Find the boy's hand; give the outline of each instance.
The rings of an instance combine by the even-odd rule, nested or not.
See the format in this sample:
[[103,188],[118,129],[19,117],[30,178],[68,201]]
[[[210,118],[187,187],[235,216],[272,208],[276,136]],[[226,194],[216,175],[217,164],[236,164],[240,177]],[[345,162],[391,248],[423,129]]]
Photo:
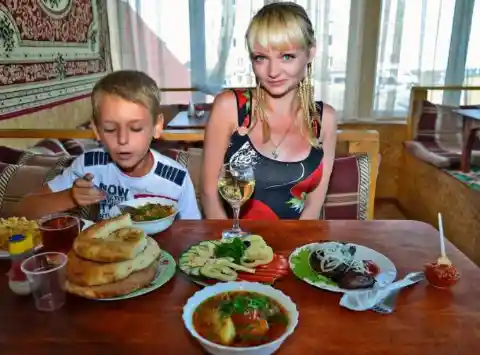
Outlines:
[[105,193],[94,186],[91,180],[93,180],[93,174],[86,174],[84,178],[79,178],[74,181],[72,188],[72,197],[75,203],[79,206],[86,206],[90,205],[95,204],[105,199]]

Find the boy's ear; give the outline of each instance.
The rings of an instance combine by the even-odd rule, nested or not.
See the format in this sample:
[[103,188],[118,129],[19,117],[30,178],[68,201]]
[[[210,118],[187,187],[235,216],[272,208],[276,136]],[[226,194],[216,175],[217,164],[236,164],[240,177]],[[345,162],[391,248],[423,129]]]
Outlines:
[[157,119],[154,127],[153,138],[155,139],[159,139],[163,131],[164,122],[164,118],[163,114],[159,114],[157,117]]
[[92,118],[91,123],[91,127],[94,133],[97,140],[100,141],[101,139],[99,135],[98,129],[94,120]]

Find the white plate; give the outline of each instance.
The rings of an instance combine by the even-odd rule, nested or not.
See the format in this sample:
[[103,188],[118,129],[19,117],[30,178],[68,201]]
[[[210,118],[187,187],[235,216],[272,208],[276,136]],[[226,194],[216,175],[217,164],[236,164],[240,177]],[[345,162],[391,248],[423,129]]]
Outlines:
[[[308,260],[311,252],[324,246],[327,242],[323,243],[311,243],[298,248],[293,251],[289,258],[289,264],[292,271],[298,278],[313,286],[329,291],[345,293],[354,290],[343,289],[335,285],[329,284],[327,281],[321,280],[321,276],[311,269]],[[395,280],[397,272],[396,268],[392,261],[382,254],[374,250],[364,246],[352,243],[348,243],[348,245],[355,246],[356,250],[355,257],[359,260],[372,260],[380,269],[379,273],[376,277],[377,281],[381,280],[382,284],[390,284]]]
[[[81,219],[84,223],[82,230],[82,231],[94,224],[94,222],[89,220]],[[1,250],[0,251],[0,259],[8,259],[10,255],[8,252],[9,251]],[[42,246],[43,245],[39,245],[35,247],[35,251],[38,251]]]
[[140,296],[153,291],[159,288],[165,284],[174,276],[176,269],[176,263],[173,257],[166,251],[162,250],[158,266],[157,273],[154,279],[148,286],[144,287],[126,295],[111,298],[99,299],[96,300],[100,301],[115,301],[128,299]]

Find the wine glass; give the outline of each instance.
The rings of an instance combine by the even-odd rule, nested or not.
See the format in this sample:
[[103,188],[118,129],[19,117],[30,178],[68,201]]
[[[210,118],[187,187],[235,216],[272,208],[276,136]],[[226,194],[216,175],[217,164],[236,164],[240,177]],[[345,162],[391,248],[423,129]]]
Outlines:
[[252,196],[255,185],[255,181],[253,168],[250,164],[234,163],[223,164],[218,181],[218,189],[221,196],[229,203],[232,208],[234,221],[231,229],[222,232],[222,238],[231,238],[244,236],[248,234],[241,229],[239,223],[239,215],[241,206]]

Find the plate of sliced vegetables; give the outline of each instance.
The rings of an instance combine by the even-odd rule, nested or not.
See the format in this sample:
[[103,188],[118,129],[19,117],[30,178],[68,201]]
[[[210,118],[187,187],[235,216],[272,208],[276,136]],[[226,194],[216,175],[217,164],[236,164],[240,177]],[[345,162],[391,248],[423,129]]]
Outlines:
[[178,265],[179,269],[185,274],[194,282],[205,287],[219,282],[240,281],[258,282],[271,285],[278,279],[289,273],[289,266],[287,258],[281,255],[274,253],[273,249],[267,244],[261,236],[257,235],[250,235],[245,237],[224,239],[220,240],[207,240],[191,246],[179,256]]

